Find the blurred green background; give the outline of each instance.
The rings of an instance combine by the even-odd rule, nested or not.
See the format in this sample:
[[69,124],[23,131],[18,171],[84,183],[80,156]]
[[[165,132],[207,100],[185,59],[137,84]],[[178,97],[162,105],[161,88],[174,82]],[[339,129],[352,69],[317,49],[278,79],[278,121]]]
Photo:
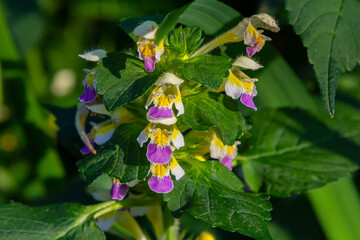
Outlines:
[[[86,192],[86,185],[76,168],[76,156],[70,154],[58,139],[55,118],[45,107],[49,105],[60,107],[74,107],[78,102],[77,97],[83,92],[82,81],[84,77],[83,68],[91,67],[91,63],[87,63],[76,55],[87,50],[102,48],[108,51],[112,51],[134,47],[134,43],[118,25],[119,19],[158,13],[164,14],[189,2],[184,0],[171,1],[163,0],[36,0],[1,0],[0,5],[0,203],[7,203],[11,201],[17,201],[32,205],[40,205],[65,201],[74,201],[86,204],[95,203]],[[319,92],[313,70],[307,59],[306,50],[288,23],[283,1],[279,0],[249,1],[223,1],[245,16],[249,16],[258,12],[266,12],[275,16],[279,21],[281,32],[277,34],[268,33],[274,45],[302,81],[308,90],[320,104]],[[326,239],[307,197],[303,195],[288,199],[272,198],[273,209],[270,230],[275,239]],[[338,101],[337,109],[340,113],[341,102],[350,102],[359,109],[360,83],[360,72],[358,67],[355,72],[344,75],[339,82]],[[219,230],[213,230],[203,223],[195,222],[190,216],[184,215],[182,219],[182,226],[189,229],[189,234],[197,234],[204,230],[209,230],[219,239],[243,239],[238,235]],[[350,99],[349,95],[355,96],[358,100]]]

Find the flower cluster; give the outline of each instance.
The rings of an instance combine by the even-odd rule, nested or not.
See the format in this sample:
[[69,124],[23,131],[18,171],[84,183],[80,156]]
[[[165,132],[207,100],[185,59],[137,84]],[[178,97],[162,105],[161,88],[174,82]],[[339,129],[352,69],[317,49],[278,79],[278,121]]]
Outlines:
[[144,143],[151,139],[147,147],[147,153],[146,155],[151,164],[151,170],[152,176],[148,183],[151,190],[160,193],[170,192],[173,188],[173,183],[169,175],[170,171],[175,177],[177,181],[179,179],[185,174],[173,155],[173,151],[184,146],[184,138],[176,125],[177,119],[173,110],[173,105],[177,110],[177,116],[178,116],[184,113],[184,107],[181,98],[181,93],[179,87],[183,80],[170,73],[164,73],[157,81],[154,88],[148,98],[145,108],[148,109],[150,105],[154,105],[149,110],[146,117],[149,122],[148,126],[142,131],[137,139],[138,143],[142,148]]

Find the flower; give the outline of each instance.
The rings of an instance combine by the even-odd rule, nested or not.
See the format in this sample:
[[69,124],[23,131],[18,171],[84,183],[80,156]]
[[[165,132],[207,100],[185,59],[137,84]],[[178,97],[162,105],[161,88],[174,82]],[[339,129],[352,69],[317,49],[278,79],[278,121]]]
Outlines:
[[241,143],[237,141],[231,146],[226,145],[215,135],[217,134],[213,134],[213,137],[210,144],[210,154],[211,158],[218,159],[225,166],[230,170],[232,170],[232,162],[233,158],[237,156],[237,146]]
[[113,179],[113,183],[112,187],[110,191],[111,196],[113,200],[119,200],[119,201],[123,199],[127,194],[128,190],[128,185],[126,184],[122,184],[118,179],[114,178]]
[[203,55],[209,52],[217,47],[226,43],[235,42],[239,42],[244,40],[244,43],[250,47],[247,48],[247,52],[250,57],[261,50],[265,43],[265,41],[272,40],[262,34],[263,30],[256,30],[259,28],[265,29],[274,32],[280,31],[280,29],[273,18],[267,14],[263,13],[259,13],[261,14],[254,15],[249,18],[245,18],[236,26],[203,46],[196,51],[191,57],[194,57],[198,55]]
[[261,28],[269,30],[274,32],[278,32],[280,29],[273,18],[267,14],[263,13],[251,16],[248,22],[246,29],[244,33],[244,44],[249,45],[246,49],[248,56],[252,57],[255,53],[260,51],[263,47],[266,41],[272,40],[270,38],[262,34],[263,30],[258,30],[255,28]]
[[[96,84],[94,81],[94,76],[96,72],[96,70],[83,69],[87,73],[84,80],[83,79],[84,92],[80,97],[79,95],[79,100],[86,103],[91,102],[95,99],[97,95],[96,92]],[[80,54],[78,56],[86,60],[96,62],[100,61],[102,58],[106,57],[106,51],[102,49],[98,49]]]
[[156,32],[158,28],[156,23],[152,21],[146,21],[138,26],[133,30],[134,35],[139,36],[137,43],[138,48],[139,58],[144,61],[145,66],[145,70],[150,72],[154,71],[155,67],[155,63],[159,62],[161,56],[164,52],[164,45],[162,40],[159,44],[160,45],[156,45],[154,41]]
[[94,76],[96,71],[93,71],[88,69],[83,69],[85,70],[83,71],[87,73],[82,83],[83,83],[84,89],[84,93],[77,98],[82,102],[86,103],[91,102],[96,98],[97,94],[95,88],[96,84],[94,82]]
[[75,118],[75,126],[79,135],[81,139],[85,145],[81,150],[85,154],[90,152],[94,154],[96,154],[96,150],[94,148],[93,142],[91,142],[85,131],[85,125],[87,117],[89,113],[89,110],[86,108],[84,103],[79,103],[77,106],[77,110]]
[[168,126],[164,126],[164,128],[160,128],[158,124],[149,123],[147,127],[141,132],[137,139],[138,142],[141,148],[145,142],[150,138],[150,142],[147,147],[147,152],[146,156],[150,162],[158,164],[163,164],[168,163],[172,155],[173,150],[170,145],[170,142],[172,142],[175,148],[178,149],[184,146],[184,140],[183,136],[179,130],[176,125]]
[[257,95],[256,87],[254,83],[258,81],[256,78],[251,78],[241,71],[241,69],[247,69],[256,70],[262,67],[262,66],[250,58],[244,56],[240,56],[242,57],[237,58],[233,64],[233,67],[229,71],[229,76],[224,80],[224,84],[223,88],[224,88],[226,94],[234,99],[240,98],[240,101],[245,105],[256,110],[257,109],[253,101],[253,97]]
[[154,106],[149,111],[147,115],[148,120],[153,123],[159,123],[169,125],[176,123],[177,120],[173,112],[172,107],[175,103],[175,107],[178,111],[177,116],[178,116],[184,113],[184,108],[181,97],[181,93],[179,87],[179,85],[183,83],[183,80],[177,77],[171,73],[164,73],[160,77],[155,84],[156,86],[153,90],[149,97],[145,106],[146,110],[153,102]]
[[158,193],[167,193],[173,190],[173,182],[170,176],[170,170],[173,175],[174,175],[176,180],[178,180],[183,177],[185,173],[184,171],[173,156],[172,155],[171,160],[168,164],[159,165],[161,164],[152,164],[150,168],[151,174],[152,172],[152,177],[149,179],[148,184],[151,190]]

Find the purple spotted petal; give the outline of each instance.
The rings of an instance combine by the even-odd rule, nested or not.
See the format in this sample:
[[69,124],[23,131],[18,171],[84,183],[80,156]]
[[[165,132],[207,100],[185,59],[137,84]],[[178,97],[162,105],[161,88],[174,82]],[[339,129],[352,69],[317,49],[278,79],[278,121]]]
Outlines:
[[172,109],[168,108],[165,108],[153,107],[149,110],[148,114],[150,117],[157,118],[171,118],[173,117],[173,113]]
[[224,157],[220,162],[230,170],[232,170],[232,159],[234,159],[230,156],[228,155]]
[[172,191],[173,187],[173,182],[170,176],[166,176],[162,178],[158,178],[155,176],[153,176],[149,179],[148,184],[149,186],[152,191],[159,193],[167,193]]
[[152,57],[145,57],[144,62],[145,66],[145,70],[151,72],[153,72],[155,68],[155,65],[156,59],[153,55]]
[[89,86],[86,84],[84,88],[84,92],[80,97],[79,95],[79,100],[82,102],[88,103],[86,102],[91,102],[95,99],[97,95],[95,90],[93,86]]
[[240,99],[243,104],[249,107],[255,109],[253,110],[257,110],[257,109],[253,101],[253,96],[249,94],[245,93],[243,95],[242,93],[241,99]]
[[[86,154],[90,154],[91,152],[87,145],[84,145],[82,149],[81,147],[80,153],[86,155]],[[94,146],[94,141],[92,140],[90,140],[91,145]]]
[[128,191],[128,186],[125,184],[119,183],[121,182],[114,181],[113,184],[112,189],[111,187],[110,193],[112,197],[113,200],[122,200],[126,195]]
[[172,150],[170,146],[168,145],[162,146],[158,146],[154,143],[150,143],[147,147],[147,153],[146,155],[149,161],[155,163],[159,164],[163,164],[167,163],[170,159],[172,154]]

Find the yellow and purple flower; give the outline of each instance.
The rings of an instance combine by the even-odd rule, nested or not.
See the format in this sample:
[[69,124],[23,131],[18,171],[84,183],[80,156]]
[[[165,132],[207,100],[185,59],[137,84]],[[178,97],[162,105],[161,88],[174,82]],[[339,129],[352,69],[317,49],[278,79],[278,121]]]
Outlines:
[[217,159],[225,166],[230,170],[232,170],[232,161],[237,155],[237,146],[241,143],[237,141],[231,146],[225,145],[214,133],[210,144],[210,154],[211,158]]
[[156,86],[151,93],[145,106],[146,110],[151,104],[155,105],[148,111],[147,118],[149,122],[156,123],[160,123],[166,125],[170,125],[176,123],[177,120],[173,112],[172,107],[175,103],[175,107],[178,111],[177,116],[178,116],[184,113],[184,108],[181,97],[181,93],[179,87],[179,85],[183,83],[183,80],[178,78],[174,74],[170,73],[164,73],[157,81],[155,84]]
[[147,127],[142,131],[137,139],[138,142],[141,148],[143,145],[150,137],[150,142],[147,147],[147,153],[146,155],[149,161],[156,164],[164,164],[170,161],[173,151],[170,144],[171,142],[175,148],[178,149],[184,146],[184,140],[183,136],[179,130],[176,125],[168,126],[161,126],[161,124],[157,124],[149,123]]
[[146,21],[138,26],[133,30],[134,35],[138,36],[139,38],[137,42],[138,53],[141,60],[144,60],[145,70],[150,72],[154,71],[155,67],[155,63],[160,62],[161,56],[164,52],[164,45],[162,40],[159,44],[160,45],[156,45],[154,41],[156,32],[158,28],[157,24],[152,21]]
[[[94,76],[96,72],[96,70],[83,69],[87,73],[84,80],[83,79],[84,92],[79,98],[80,101],[86,103],[91,102],[95,99],[97,95],[96,90],[96,84],[94,81]],[[106,51],[101,49],[98,49],[87,52],[83,54],[79,54],[78,56],[88,61],[92,61],[97,62],[99,61],[106,56]]]
[[178,180],[183,177],[185,173],[184,171],[173,156],[172,155],[170,163],[164,164],[151,164],[150,170],[153,176],[149,179],[148,184],[151,190],[158,193],[167,193],[172,191],[173,187],[173,182],[170,176],[170,170],[173,176],[174,175],[176,180]]
[[263,67],[262,66],[250,58],[243,56],[241,56],[233,63],[233,67],[229,71],[229,76],[224,80],[224,84],[220,90],[225,90],[226,94],[234,99],[240,98],[240,101],[245,105],[256,110],[257,109],[253,101],[253,97],[257,96],[257,92],[255,84],[258,80],[255,78],[251,78],[244,73],[241,69],[247,69],[256,70]]

